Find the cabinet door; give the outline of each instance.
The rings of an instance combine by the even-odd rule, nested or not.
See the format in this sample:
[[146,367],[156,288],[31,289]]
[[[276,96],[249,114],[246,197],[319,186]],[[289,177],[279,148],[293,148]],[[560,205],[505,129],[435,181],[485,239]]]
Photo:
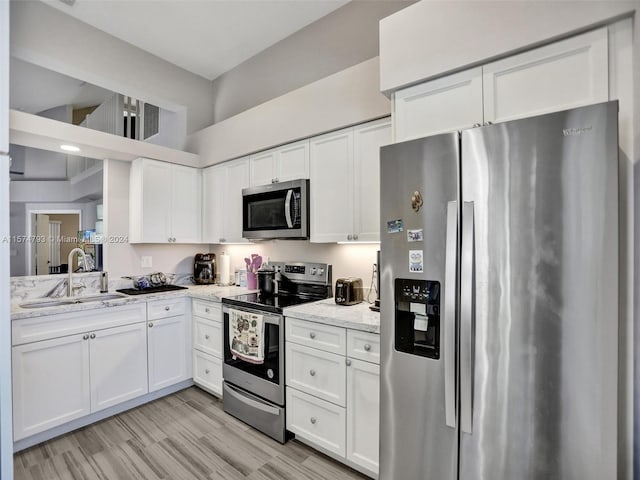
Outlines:
[[243,212],[242,203],[242,189],[249,186],[249,159],[245,158],[229,162],[226,166],[225,205],[223,214],[224,222],[224,241],[236,243],[247,242],[242,237],[242,216]]
[[206,243],[219,243],[223,241],[224,231],[224,205],[226,174],[226,167],[221,165],[219,166],[209,167],[203,170],[202,178],[203,188],[203,205],[202,212],[203,234],[203,241]]
[[380,146],[391,143],[391,121],[388,117],[377,121],[368,123],[354,129],[354,190],[355,194],[354,223],[354,241],[380,241]]
[[134,160],[131,171],[130,192],[130,233],[132,243],[168,243],[170,236],[171,198],[171,188],[172,182],[171,177],[172,165],[167,163],[145,159]]
[[146,327],[144,322],[125,326],[96,331],[90,334],[90,368],[91,390],[91,411],[95,412],[137,397],[147,393]]
[[475,124],[483,124],[482,69],[479,67],[400,90],[393,95],[393,111],[394,135],[395,143],[415,138],[471,127]]
[[305,140],[293,144],[287,145],[279,149],[277,153],[276,174],[275,173],[276,181],[281,182],[300,179],[305,179],[309,178],[309,140]]
[[90,396],[89,363],[89,342],[80,335],[72,335],[64,337],[17,346],[12,348],[13,388],[13,406],[14,440],[19,440],[89,414],[91,405]]
[[222,359],[193,349],[193,375],[194,383],[211,392],[222,397],[222,382],[223,384],[222,374],[223,368]]
[[266,185],[272,183],[276,176],[276,150],[270,150],[268,151],[259,153],[250,157],[250,186],[256,186]]
[[346,409],[347,425],[347,444],[346,455],[347,459],[364,468],[376,476],[378,472],[379,456],[379,412],[380,408],[379,395],[379,365],[353,359],[348,359],[347,374],[347,405]]
[[201,211],[202,205],[201,186],[201,173],[199,169],[183,166],[173,165],[172,186],[171,235],[173,242],[184,243],[198,243],[202,241],[201,232]]
[[311,225],[310,242],[334,242],[351,240],[353,236],[354,178],[353,165],[353,129],[350,128],[311,139],[310,148],[310,216]]
[[187,323],[184,315],[160,319],[148,322],[148,356],[149,378],[149,393],[185,380],[189,377],[189,371],[190,355],[188,350]]
[[558,111],[608,100],[608,40],[607,27],[516,55],[485,65],[483,71],[485,121],[500,122],[518,118]]

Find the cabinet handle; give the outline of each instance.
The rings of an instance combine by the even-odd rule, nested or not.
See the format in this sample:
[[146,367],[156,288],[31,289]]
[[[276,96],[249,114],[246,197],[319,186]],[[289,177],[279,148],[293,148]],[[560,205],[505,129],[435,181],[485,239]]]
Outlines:
[[210,370],[209,369],[205,369],[205,374],[207,374],[207,376],[210,372]]
[[210,313],[210,309],[209,308],[205,308],[205,313]]
[[371,345],[369,344],[365,344],[364,346],[364,350],[368,352],[369,351],[371,350]]
[[91,333],[90,336],[91,339],[95,339],[96,338],[96,334],[95,333]]
[[356,234],[354,234],[353,237],[354,240],[358,240],[358,235]]
[[169,306],[165,306],[165,311],[169,311],[170,309],[170,307]]
[[347,237],[347,240],[350,241],[354,238],[353,237],[350,233]]
[[475,123],[474,125],[473,123],[473,128],[477,128],[483,126],[479,123]]
[[276,181],[273,183],[278,183],[279,181],[279,179],[277,178],[273,179]]
[[315,425],[317,421],[315,417],[311,417],[310,419],[310,423]]
[[309,335],[311,339],[315,339],[316,335],[314,332],[310,332]]
[[208,335],[209,334],[205,335],[205,339],[207,340],[211,337]]
[[315,370],[311,369],[309,372],[309,373],[312,377],[316,375],[316,374]]
[[486,124],[484,125],[488,126],[493,124],[493,122],[489,121],[488,121],[484,123]]
[[346,364],[347,366],[351,366],[352,363],[350,359],[346,359]]
[[152,323],[154,322],[149,322],[148,326],[151,328],[151,326],[152,328],[154,324]]
[[83,336],[83,340],[87,340],[89,339],[89,335],[88,334],[84,334]]

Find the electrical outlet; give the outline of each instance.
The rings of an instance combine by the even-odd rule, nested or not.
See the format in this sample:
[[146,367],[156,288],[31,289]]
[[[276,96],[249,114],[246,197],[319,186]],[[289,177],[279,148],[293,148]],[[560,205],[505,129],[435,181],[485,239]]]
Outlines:
[[150,256],[141,256],[141,267],[144,268],[152,268],[152,257]]

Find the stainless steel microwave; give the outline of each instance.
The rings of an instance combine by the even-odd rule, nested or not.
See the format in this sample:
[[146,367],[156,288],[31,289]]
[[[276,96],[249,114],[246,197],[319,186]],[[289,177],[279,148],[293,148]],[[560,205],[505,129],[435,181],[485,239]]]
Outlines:
[[309,239],[309,179],[301,179],[292,181],[270,184],[262,186],[246,188],[242,190],[243,200],[243,237],[249,239]]

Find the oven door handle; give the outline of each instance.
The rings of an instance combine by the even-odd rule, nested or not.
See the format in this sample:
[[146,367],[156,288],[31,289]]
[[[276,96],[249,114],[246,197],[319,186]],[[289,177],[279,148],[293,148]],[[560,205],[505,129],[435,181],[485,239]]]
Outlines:
[[280,412],[278,408],[273,407],[265,402],[252,398],[253,396],[249,397],[246,393],[241,391],[232,385],[225,382],[227,389],[227,393],[235,399],[245,404],[269,414],[278,416]]

